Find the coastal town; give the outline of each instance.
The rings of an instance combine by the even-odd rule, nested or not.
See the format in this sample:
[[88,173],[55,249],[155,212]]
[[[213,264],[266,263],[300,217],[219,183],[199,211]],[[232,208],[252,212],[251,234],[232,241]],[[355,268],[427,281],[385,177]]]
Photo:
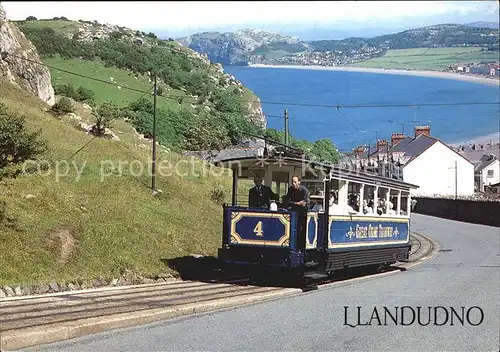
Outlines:
[[499,61],[487,63],[459,63],[451,65],[443,71],[462,74],[466,74],[483,76],[500,77],[500,59]]
[[[489,200],[500,201],[500,134],[496,133],[476,141],[454,144],[448,144],[431,134],[431,126],[415,126],[413,133],[408,135],[398,132],[394,132],[386,139],[380,139],[369,145],[361,145],[355,148],[351,153],[344,156],[343,163],[365,167],[372,166],[376,168],[380,165],[395,163],[402,168],[404,182],[420,185],[419,189],[414,191],[415,196],[438,198]],[[430,168],[433,172],[429,173]]]
[[345,51],[335,50],[337,51],[315,52],[317,51],[299,53],[295,55],[279,57],[266,57],[263,55],[257,55],[252,57],[250,63],[253,64],[258,64],[263,63],[271,65],[287,65],[318,66],[339,66],[363,61],[383,55],[385,53],[386,49],[372,47],[364,47],[360,49],[353,49]]

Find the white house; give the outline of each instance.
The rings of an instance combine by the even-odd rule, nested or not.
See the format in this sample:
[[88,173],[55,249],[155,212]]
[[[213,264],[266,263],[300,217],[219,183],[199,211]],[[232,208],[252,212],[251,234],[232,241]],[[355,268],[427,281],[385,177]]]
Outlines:
[[500,183],[500,162],[495,155],[491,154],[492,155],[484,155],[481,157],[480,162],[476,164],[475,171],[475,179],[478,191],[483,192],[485,191],[485,186],[491,186]]
[[439,140],[430,136],[430,126],[417,126],[413,137],[398,133],[392,133],[390,146],[386,140],[378,141],[376,146],[372,147],[362,158],[365,159],[369,154],[369,160],[392,158],[403,165],[403,181],[420,186],[417,190],[412,190],[412,195],[429,196],[439,195],[444,196],[466,196],[475,194],[474,179],[474,164]]

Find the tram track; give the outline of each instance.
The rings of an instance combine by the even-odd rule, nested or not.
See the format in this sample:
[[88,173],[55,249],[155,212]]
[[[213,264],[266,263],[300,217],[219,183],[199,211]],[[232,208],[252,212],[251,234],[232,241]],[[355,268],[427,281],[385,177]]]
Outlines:
[[[0,350],[11,350],[58,341],[90,334],[182,316],[238,307],[242,305],[252,304],[300,294],[304,291],[300,288],[288,288],[281,286],[270,286],[265,282],[259,282],[246,275],[236,273],[229,276],[202,281],[186,280],[173,280],[169,282],[142,285],[114,287],[36,296],[12,297],[0,300]],[[352,284],[356,281],[400,271],[423,262],[422,258],[428,259],[437,253],[436,243],[421,234],[413,234],[412,241],[416,244],[407,263],[398,263],[388,271],[375,274],[358,272],[356,276],[346,275],[316,283],[320,289],[335,285],[345,285]]]

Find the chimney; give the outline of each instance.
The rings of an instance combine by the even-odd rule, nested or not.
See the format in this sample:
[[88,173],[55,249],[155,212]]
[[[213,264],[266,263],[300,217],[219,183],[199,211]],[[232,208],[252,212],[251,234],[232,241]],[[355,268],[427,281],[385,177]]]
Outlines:
[[377,143],[377,148],[381,148],[388,145],[388,141],[386,140],[378,140]]
[[422,134],[424,134],[428,136],[430,136],[430,126],[426,125],[427,126],[415,126],[415,138]]
[[365,150],[365,148],[364,147],[360,145],[359,147],[358,145],[358,147],[354,149],[355,156],[359,158],[362,158],[363,157],[363,153]]
[[391,140],[391,147],[395,146],[396,144],[405,139],[405,135],[402,133],[392,133]]

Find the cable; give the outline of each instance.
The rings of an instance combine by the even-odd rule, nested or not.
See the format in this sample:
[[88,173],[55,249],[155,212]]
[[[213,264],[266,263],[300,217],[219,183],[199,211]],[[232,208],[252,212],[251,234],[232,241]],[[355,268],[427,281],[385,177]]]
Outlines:
[[[498,105],[500,102],[470,102],[448,103],[433,103],[411,104],[380,104],[364,105],[360,104],[352,105],[338,105],[315,104],[294,103],[280,102],[260,101],[261,104],[268,104],[283,105],[311,107],[335,108],[343,115],[354,130],[360,131],[360,129],[354,126],[352,123],[340,109],[343,108],[387,108],[408,107],[417,108],[427,106],[437,107],[438,106],[460,106],[483,105]],[[74,72],[62,69],[26,58],[8,53],[1,53],[5,57],[10,56],[63,72],[102,83],[137,92],[143,93],[140,99],[150,92],[151,89],[147,91],[144,91],[126,86],[120,86],[117,84],[104,80],[84,75]],[[158,97],[179,101],[181,100],[188,99],[190,98],[185,96],[163,95],[159,95]],[[331,125],[327,122],[298,120],[292,119],[298,121],[303,121],[309,124],[324,125]],[[284,118],[283,116],[273,115],[264,115],[266,116],[280,118]],[[407,122],[417,122],[415,121],[409,121]],[[344,133],[346,136],[347,132]]]
[[[94,140],[99,136],[95,135],[94,135],[92,139],[91,139],[81,147],[69,157],[66,161],[67,162],[75,156],[80,152]],[[148,91],[143,94],[140,98],[136,100],[136,102],[142,99],[146,94],[150,93],[153,88],[154,90],[154,84]]]
[[[444,103],[429,103],[407,104],[380,104],[364,105],[360,104],[346,105],[339,104],[335,105],[321,104],[311,104],[286,102],[264,101],[260,101],[261,104],[292,106],[309,107],[334,108],[338,110],[342,108],[396,108],[409,107],[413,108],[418,107],[458,106],[494,105],[499,105],[500,101],[496,102],[466,102]],[[119,85],[107,81],[73,72],[55,67],[16,55],[6,53],[6,55],[18,58],[24,60],[63,72],[85,78],[93,80],[118,87]],[[157,97],[176,100],[183,99],[189,99],[189,97],[178,95],[160,95]],[[146,93],[144,91],[126,86],[119,86],[122,88],[142,93]],[[243,100],[240,102],[253,102],[250,100]]]

